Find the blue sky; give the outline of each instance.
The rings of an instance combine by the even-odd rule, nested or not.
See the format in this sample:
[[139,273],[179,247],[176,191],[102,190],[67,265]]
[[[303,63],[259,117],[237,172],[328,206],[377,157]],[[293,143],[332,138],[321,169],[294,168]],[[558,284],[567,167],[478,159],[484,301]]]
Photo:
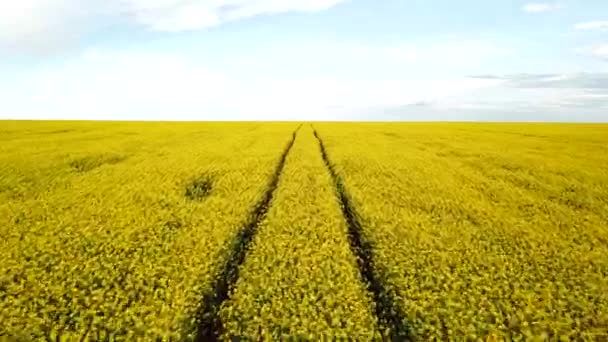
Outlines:
[[188,120],[419,120],[548,121],[608,121],[608,3],[604,0],[567,0],[555,2],[450,0],[35,0],[23,0],[0,3],[0,118]]

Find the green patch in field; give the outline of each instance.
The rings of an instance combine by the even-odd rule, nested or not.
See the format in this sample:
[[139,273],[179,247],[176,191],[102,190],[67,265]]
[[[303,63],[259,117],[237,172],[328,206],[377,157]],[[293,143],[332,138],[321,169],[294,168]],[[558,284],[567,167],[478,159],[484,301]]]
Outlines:
[[213,186],[213,177],[205,174],[201,176],[189,184],[186,188],[185,196],[190,199],[195,200],[200,200],[206,197],[211,193]]
[[69,164],[73,171],[78,172],[87,172],[105,164],[116,164],[126,159],[126,157],[118,155],[112,154],[105,154],[101,155],[95,155],[87,156],[70,161]]
[[183,227],[183,223],[177,219],[173,219],[168,221],[163,224],[163,232],[168,233],[174,233],[178,231],[179,229]]

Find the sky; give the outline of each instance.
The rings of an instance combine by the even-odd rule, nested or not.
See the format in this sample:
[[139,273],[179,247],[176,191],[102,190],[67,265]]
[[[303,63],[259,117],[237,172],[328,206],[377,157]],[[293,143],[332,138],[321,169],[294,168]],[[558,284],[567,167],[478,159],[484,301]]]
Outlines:
[[608,0],[564,0],[556,2],[534,2],[514,0],[98,0],[21,0],[0,2],[0,119],[180,120],[321,120],[410,121],[553,121],[608,122]]

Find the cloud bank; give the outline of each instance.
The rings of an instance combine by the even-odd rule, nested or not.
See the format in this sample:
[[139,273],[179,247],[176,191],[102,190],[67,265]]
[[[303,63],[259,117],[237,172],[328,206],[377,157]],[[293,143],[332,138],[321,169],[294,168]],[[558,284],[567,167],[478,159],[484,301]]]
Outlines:
[[267,14],[271,14],[291,12],[314,12],[324,10],[345,1],[343,0],[286,0],[282,1],[264,0],[246,0],[200,1],[158,0],[154,1],[146,0],[117,0],[121,12],[126,13],[138,23],[151,30],[173,32],[189,30],[195,30],[215,26],[225,22]]
[[11,117],[51,119],[57,118],[112,119],[140,119],[211,120],[253,118],[261,120],[285,120],[303,118],[314,120],[350,118],[359,110],[388,107],[433,100],[490,87],[503,81],[469,78],[417,79],[365,79],[353,77],[299,76],[276,76],[255,75],[236,78],[221,72],[210,70],[186,56],[176,54],[133,51],[115,51],[90,50],[59,67],[53,66],[28,71],[15,82],[0,84],[4,108],[11,108],[13,112],[1,114]]
[[147,30],[167,32],[176,32],[209,28],[226,22],[268,14],[292,12],[314,12],[330,8],[346,0],[211,0],[31,0],[20,0],[16,1],[0,1],[0,46],[14,50],[23,50],[41,52],[46,52],[61,48],[72,43],[88,32],[96,30],[109,22],[123,23],[139,26]]
[[485,88],[475,93],[459,97],[449,97],[430,105],[428,109],[446,115],[463,115],[473,120],[481,120],[485,117],[505,121],[577,121],[604,122],[608,121],[608,73],[573,73],[571,74],[528,74],[506,75],[489,75],[473,76],[476,78],[500,81],[498,86],[491,88]]
[[2,114],[7,118],[138,120],[242,120],[246,118],[258,120],[456,120],[509,121],[608,121],[608,73],[489,75],[455,78],[423,79],[370,79],[317,76],[286,77],[257,75],[235,78],[227,74],[208,69],[186,56],[168,53],[153,53],[138,51],[120,51],[89,50],[63,65],[30,70],[15,82],[0,84],[4,107],[13,110]]

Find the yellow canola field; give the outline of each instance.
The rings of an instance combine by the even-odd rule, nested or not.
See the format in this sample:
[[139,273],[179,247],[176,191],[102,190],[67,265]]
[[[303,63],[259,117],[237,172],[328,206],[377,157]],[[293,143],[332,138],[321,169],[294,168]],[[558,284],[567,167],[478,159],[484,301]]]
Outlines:
[[320,154],[318,142],[313,135],[310,126],[306,125],[299,130],[295,143],[288,156],[277,189],[266,218],[261,223],[246,259],[240,270],[240,275],[230,300],[224,303],[221,314],[225,331],[223,337],[227,340],[237,338],[255,340],[269,340],[292,339],[321,340],[351,339],[360,340],[380,339],[381,335],[374,314],[372,302],[359,273],[355,257],[350,249],[346,224],[340,209],[333,182]]
[[3,122],[0,128],[0,300],[0,337],[25,340],[60,336],[72,341],[87,337],[92,340],[145,338],[190,339],[197,328],[196,313],[202,304],[201,298],[207,292],[220,269],[236,234],[247,219],[251,209],[264,193],[278,161],[297,125],[293,123],[258,124],[254,123],[165,123]]
[[[193,340],[215,334],[221,339],[387,340],[394,336],[386,329],[406,327],[413,340],[608,340],[608,125],[558,124],[393,123],[313,123],[341,186],[336,187],[310,125],[303,124],[291,146],[297,123],[35,122],[0,121],[0,340],[39,340],[58,337],[68,340]],[[244,227],[256,227],[251,243],[242,242]],[[220,285],[226,279],[227,299]]]
[[343,181],[363,224],[364,235],[374,247],[376,270],[397,299],[417,340],[467,338],[522,340],[551,339],[608,340],[608,125],[527,124],[320,123],[315,126],[327,149],[329,158]]

